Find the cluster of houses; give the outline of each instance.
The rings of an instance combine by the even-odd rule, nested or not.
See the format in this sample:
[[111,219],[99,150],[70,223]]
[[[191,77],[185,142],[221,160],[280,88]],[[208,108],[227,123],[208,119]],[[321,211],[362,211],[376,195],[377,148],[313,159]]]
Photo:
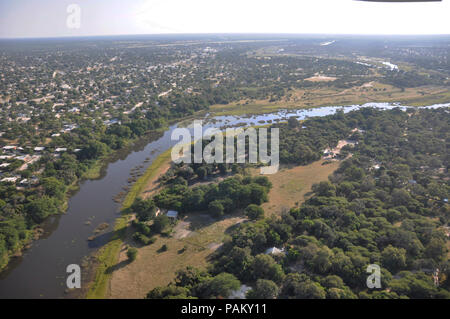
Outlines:
[[[0,154],[0,182],[5,183],[10,183],[15,184],[19,187],[24,187],[39,183],[37,176],[33,176],[30,178],[23,178],[19,173],[25,170],[32,164],[38,161],[42,157],[42,152],[46,149],[43,147],[36,147],[32,150],[28,149],[26,150],[22,147],[14,145],[7,145],[2,148],[2,152]],[[13,170],[10,169],[13,162],[20,161],[24,162],[20,166]]]
[[[18,187],[25,187],[38,184],[39,180],[36,176],[40,171],[33,173],[36,174],[29,178],[22,178],[20,172],[27,170],[29,166],[39,161],[44,153],[53,150],[51,154],[55,157],[59,157],[63,153],[69,150],[66,148],[60,147],[53,149],[47,148],[43,146],[38,146],[33,148],[29,147],[22,147],[15,145],[5,145],[0,150],[0,183],[9,183],[14,184]],[[17,161],[21,162],[19,166],[16,165]],[[80,151],[80,149],[75,149],[74,152]],[[14,170],[10,168],[14,166]]]

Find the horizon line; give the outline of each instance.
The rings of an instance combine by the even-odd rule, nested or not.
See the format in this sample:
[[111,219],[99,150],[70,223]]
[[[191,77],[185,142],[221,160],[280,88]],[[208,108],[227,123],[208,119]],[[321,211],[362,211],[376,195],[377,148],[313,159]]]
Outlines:
[[182,33],[172,32],[170,33],[147,33],[125,34],[107,34],[85,35],[71,35],[55,36],[29,37],[25,36],[21,37],[0,37],[0,41],[3,40],[40,40],[63,39],[91,38],[112,37],[157,36],[188,36],[209,35],[213,36],[235,35],[253,35],[282,36],[358,36],[364,36],[368,37],[385,36],[400,37],[398,36],[409,37],[419,37],[442,36],[450,36],[450,33],[438,33],[408,34],[400,33],[396,34],[376,33],[313,33],[281,32],[236,32],[198,33]]

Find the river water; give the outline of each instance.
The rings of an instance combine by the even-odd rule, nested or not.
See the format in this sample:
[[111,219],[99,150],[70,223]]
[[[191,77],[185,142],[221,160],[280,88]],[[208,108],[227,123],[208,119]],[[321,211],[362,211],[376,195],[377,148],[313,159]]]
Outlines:
[[[151,140],[142,140],[131,149],[120,152],[106,165],[101,177],[96,180],[88,180],[81,182],[80,189],[69,199],[67,212],[59,216],[50,217],[44,224],[45,233],[40,239],[32,243],[31,248],[25,250],[22,256],[14,258],[8,267],[0,275],[0,298],[62,298],[69,297],[66,293],[66,267],[70,264],[81,264],[84,257],[89,256],[106,243],[110,237],[114,222],[118,216],[120,205],[112,199],[127,185],[131,170],[139,166],[144,170],[163,152],[178,142],[171,140],[171,133],[178,125],[173,125],[161,135]],[[220,116],[212,118],[205,118],[204,128],[213,127],[221,128],[233,126],[256,125],[262,125],[293,117],[304,119],[308,117],[331,115],[340,109],[346,112],[366,107],[373,107],[383,109],[391,109],[399,106],[395,104],[379,103],[370,103],[360,106],[334,106],[309,109],[278,111],[274,113],[249,116]],[[95,228],[102,223],[106,223],[110,225],[108,229],[92,241],[88,241],[89,237],[93,236]],[[426,108],[450,107],[449,103],[430,106]],[[85,223],[91,221],[89,225]]]

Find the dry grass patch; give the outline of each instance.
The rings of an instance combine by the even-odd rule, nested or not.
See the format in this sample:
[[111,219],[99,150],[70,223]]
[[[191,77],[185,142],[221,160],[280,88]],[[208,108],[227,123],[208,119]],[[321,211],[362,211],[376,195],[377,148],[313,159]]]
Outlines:
[[[302,203],[306,199],[312,188],[312,185],[321,181],[327,180],[329,175],[331,175],[339,166],[340,162],[334,161],[329,164],[323,165],[324,160],[320,160],[305,166],[288,167],[280,169],[276,174],[271,175],[267,175],[273,186],[269,193],[269,201],[262,205],[267,215],[275,214],[279,214],[283,211],[291,208]],[[259,174],[259,170],[254,169],[252,172],[253,176]]]
[[316,75],[318,76],[314,76],[309,78],[304,79],[307,81],[314,82],[324,82],[335,81],[337,79],[336,77],[332,77],[320,75]]
[[[176,271],[190,265],[199,268],[206,268],[211,255],[220,245],[224,239],[226,229],[242,221],[241,217],[235,217],[219,220],[215,220],[204,214],[193,214],[180,221],[175,228],[171,237],[158,237],[155,243],[138,249],[138,258],[133,262],[128,264],[126,255],[127,245],[133,244],[128,237],[121,249],[119,260],[113,272],[109,287],[108,298],[142,298],[152,289],[158,286],[167,286],[175,277]],[[163,252],[159,251],[163,245],[167,245],[168,250]]]

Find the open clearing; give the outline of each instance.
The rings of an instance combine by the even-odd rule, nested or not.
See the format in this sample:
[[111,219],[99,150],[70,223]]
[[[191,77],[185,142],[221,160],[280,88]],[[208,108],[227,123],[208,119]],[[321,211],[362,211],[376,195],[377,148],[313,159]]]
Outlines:
[[318,76],[314,76],[309,78],[304,79],[307,81],[316,82],[325,82],[334,81],[338,78],[335,77],[332,77],[320,75],[316,75]]
[[[305,166],[299,166],[282,168],[275,174],[271,175],[267,175],[273,186],[269,193],[269,201],[262,205],[267,215],[279,214],[284,211],[287,211],[291,208],[300,204],[305,201],[311,191],[312,185],[321,181],[327,180],[329,175],[330,175],[339,167],[340,161],[334,161],[323,166],[324,160],[320,160]],[[255,175],[259,174],[259,168],[251,171]]]
[[[158,236],[156,242],[148,246],[138,248],[138,258],[132,263],[128,263],[126,255],[126,245],[132,243],[128,237],[121,249],[118,263],[114,268],[107,296],[109,298],[142,298],[152,289],[158,286],[164,286],[170,283],[175,277],[176,271],[190,265],[200,268],[205,268],[212,253],[219,247],[224,238],[226,229],[244,220],[239,217],[233,217],[220,220],[215,220],[204,214],[193,214],[180,221],[174,229],[171,237]],[[164,252],[159,251],[164,243],[169,248]]]
[[287,95],[279,101],[270,102],[269,100],[242,100],[238,102],[225,105],[213,105],[210,109],[213,115],[226,115],[261,114],[274,112],[280,109],[296,109],[326,106],[342,106],[369,103],[370,102],[397,102],[407,105],[416,106],[427,105],[450,102],[450,92],[447,87],[426,86],[414,88],[407,88],[403,90],[390,85],[372,81],[364,84],[347,89],[341,89],[329,87],[305,89],[299,89],[288,91]]

